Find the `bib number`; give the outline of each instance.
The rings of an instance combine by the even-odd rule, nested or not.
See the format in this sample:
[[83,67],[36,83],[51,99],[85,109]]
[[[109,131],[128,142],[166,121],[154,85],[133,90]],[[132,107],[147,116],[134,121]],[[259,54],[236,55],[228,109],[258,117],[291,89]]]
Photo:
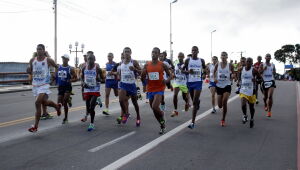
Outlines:
[[96,86],[96,79],[94,77],[88,76],[87,75],[85,83],[89,86]]
[[149,80],[159,80],[159,73],[157,72],[151,72],[147,75],[149,75]]

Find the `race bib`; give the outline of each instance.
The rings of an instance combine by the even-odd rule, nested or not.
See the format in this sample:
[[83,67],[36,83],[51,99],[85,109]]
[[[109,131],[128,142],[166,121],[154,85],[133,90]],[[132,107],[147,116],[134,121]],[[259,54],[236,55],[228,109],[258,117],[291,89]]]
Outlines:
[[219,81],[225,81],[227,78],[228,77],[224,74],[220,74],[219,79]]
[[147,74],[149,75],[149,80],[159,80],[159,73],[157,72],[151,72]]
[[201,78],[201,70],[199,69],[193,69],[193,74],[190,75],[192,79],[193,78]]
[[85,83],[89,86],[96,86],[96,81],[95,77],[89,76],[87,76],[85,80]]
[[115,76],[114,75],[110,75],[111,71],[107,71],[106,78],[107,79],[115,79]]
[[271,87],[273,83],[271,82],[273,81],[267,81],[269,82],[264,82],[264,87],[267,88]]

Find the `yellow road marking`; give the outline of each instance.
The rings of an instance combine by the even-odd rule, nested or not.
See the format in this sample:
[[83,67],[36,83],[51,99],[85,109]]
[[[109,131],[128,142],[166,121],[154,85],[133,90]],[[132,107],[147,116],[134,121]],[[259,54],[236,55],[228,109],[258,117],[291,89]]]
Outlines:
[[[17,124],[26,122],[31,121],[35,119],[35,116],[30,116],[32,117],[28,117],[24,118],[11,121],[7,121],[7,122],[0,123],[0,128],[3,127],[5,127],[15,125]],[[87,107],[85,106],[78,106],[80,107],[70,108],[69,109],[69,113],[71,112],[83,110]],[[109,103],[114,103],[119,101],[119,99],[117,98],[109,101],[111,102]],[[51,112],[48,114],[52,115],[56,115],[57,114],[56,111],[55,112]],[[142,96],[144,96],[143,94]],[[104,105],[104,102],[103,103]]]

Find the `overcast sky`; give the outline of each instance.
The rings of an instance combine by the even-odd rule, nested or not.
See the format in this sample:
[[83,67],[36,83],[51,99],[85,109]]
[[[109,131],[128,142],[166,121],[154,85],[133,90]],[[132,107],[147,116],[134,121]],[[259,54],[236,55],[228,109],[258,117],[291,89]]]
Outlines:
[[[255,58],[259,55],[272,54],[283,45],[300,43],[300,0],[211,0],[207,1],[201,0],[180,0],[172,5],[173,27],[174,57],[177,57],[178,52],[184,52],[187,56],[191,51],[191,47],[195,45],[199,47],[199,56],[210,62],[210,32],[214,29],[218,30],[213,34],[213,55],[220,56],[221,51],[227,51],[230,58],[234,60],[239,59],[238,51],[245,51],[244,56]],[[75,41],[85,44],[85,51],[91,50],[95,52],[97,62],[104,66],[108,52],[113,52],[116,60],[120,60],[120,54],[125,46],[131,47],[133,59],[144,60],[151,59],[151,49],[156,46],[163,50],[169,51],[169,5],[171,1],[167,0],[58,0],[58,56],[68,53],[68,47],[71,42],[74,46]],[[0,19],[1,23],[0,32],[1,61],[11,61],[28,62],[38,43],[44,43],[50,55],[54,57],[54,16],[52,8],[52,0],[0,0]],[[70,62],[73,66],[75,54],[72,54]],[[277,69],[283,71],[283,65],[277,64]],[[82,54],[78,54],[82,63]],[[57,62],[61,63],[60,57]]]

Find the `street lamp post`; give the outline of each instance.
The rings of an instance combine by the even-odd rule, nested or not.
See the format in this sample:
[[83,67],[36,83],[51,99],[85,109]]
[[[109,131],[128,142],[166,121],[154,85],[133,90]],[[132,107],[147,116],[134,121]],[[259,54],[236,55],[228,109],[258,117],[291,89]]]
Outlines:
[[216,30],[212,30],[214,31],[211,31],[211,59],[212,57],[212,35],[215,31],[216,33]]
[[172,0],[174,1],[170,2],[170,60],[173,61],[173,56],[172,43],[173,45],[172,38],[172,4],[177,2],[179,0]]
[[76,41],[75,44],[75,51],[72,51],[72,44],[69,45],[69,50],[71,55],[72,52],[75,52],[76,56],[75,61],[75,67],[78,68],[78,63],[79,63],[77,55],[78,52],[84,53],[83,52],[84,46],[84,44],[81,44],[81,49],[79,52],[78,48],[79,43]]

